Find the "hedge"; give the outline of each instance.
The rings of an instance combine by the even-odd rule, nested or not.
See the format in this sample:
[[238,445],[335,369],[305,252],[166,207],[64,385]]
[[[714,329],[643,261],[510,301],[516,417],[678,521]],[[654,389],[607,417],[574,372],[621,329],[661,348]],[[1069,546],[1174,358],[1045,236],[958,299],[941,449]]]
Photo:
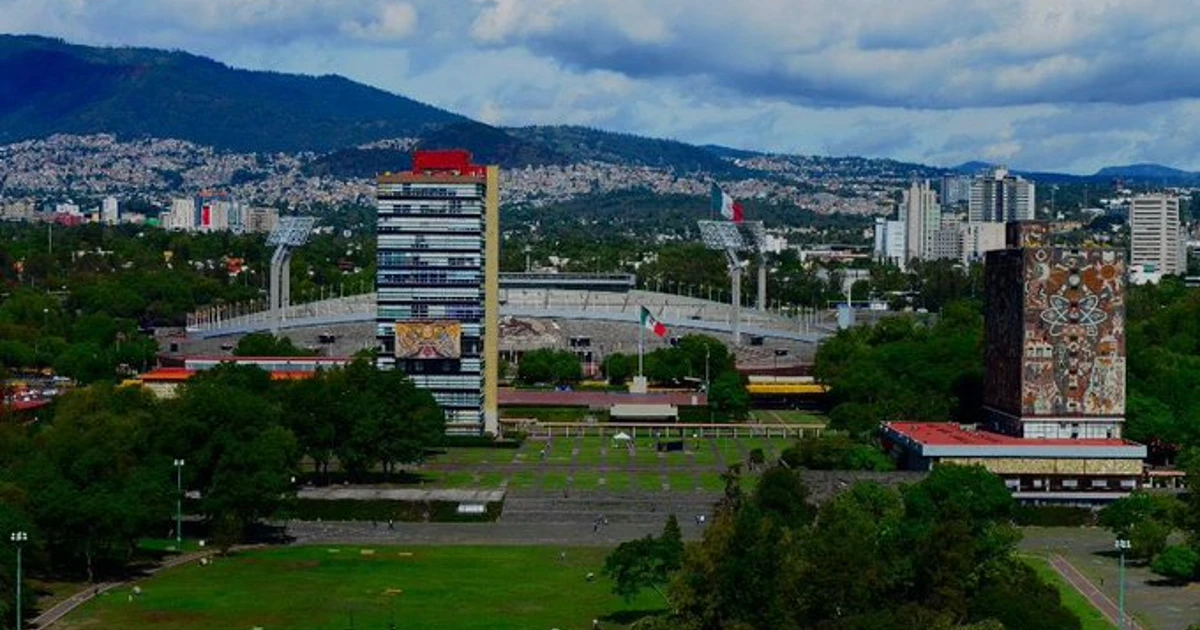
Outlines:
[[1055,506],[1040,506],[1018,505],[1014,510],[1013,519],[1015,524],[1022,526],[1071,527],[1091,526],[1096,524],[1097,512],[1089,508],[1081,507]]

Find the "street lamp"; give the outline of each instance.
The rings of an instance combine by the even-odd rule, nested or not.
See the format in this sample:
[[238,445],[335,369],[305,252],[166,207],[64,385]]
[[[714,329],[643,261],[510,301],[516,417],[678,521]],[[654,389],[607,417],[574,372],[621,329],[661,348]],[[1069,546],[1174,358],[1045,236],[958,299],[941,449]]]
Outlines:
[[1119,619],[1118,628],[1123,630],[1126,626],[1126,619],[1124,609],[1125,587],[1125,557],[1126,551],[1130,549],[1131,545],[1129,539],[1116,539],[1115,546],[1120,555],[1119,574],[1119,592],[1118,597]]
[[16,548],[16,601],[15,599],[16,622],[15,629],[20,630],[22,627],[22,555],[22,544],[28,540],[27,532],[21,531],[17,531],[10,534],[10,539],[14,544]]
[[175,459],[174,463],[177,473],[177,503],[176,526],[176,535],[177,549],[182,553],[182,538],[181,534],[182,512],[182,488],[181,479],[182,469],[185,464],[185,460],[181,459]]

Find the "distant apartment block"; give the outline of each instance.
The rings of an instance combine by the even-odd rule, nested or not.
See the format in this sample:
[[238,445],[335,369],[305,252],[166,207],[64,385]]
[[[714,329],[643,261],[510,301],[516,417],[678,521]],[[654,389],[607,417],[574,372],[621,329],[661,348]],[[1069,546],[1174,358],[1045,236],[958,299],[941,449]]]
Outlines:
[[901,214],[906,225],[906,261],[915,259],[926,260],[932,252],[935,231],[939,228],[941,220],[941,209],[934,191],[927,180],[923,182],[914,181],[908,190],[904,192],[901,210]]
[[1179,201],[1177,197],[1164,194],[1139,195],[1130,200],[1129,219],[1131,238],[1131,265],[1159,275],[1176,275],[1185,273],[1187,268],[1186,251],[1186,240],[1183,234],[1179,214]]
[[120,221],[119,202],[114,196],[107,196],[102,200],[101,209],[101,222],[107,225],[117,225]]
[[972,222],[1001,222],[1034,220],[1036,210],[1036,191],[1033,183],[1011,174],[1004,166],[998,166],[971,180],[968,210],[968,219]]
[[874,232],[874,259],[879,262],[894,264],[902,269],[906,268],[906,226],[904,220],[887,219],[880,217],[875,219]]
[[206,192],[196,197],[172,199],[170,208],[159,216],[159,226],[166,230],[212,232],[217,231],[250,232],[269,233],[278,222],[278,211],[273,208],[251,208],[223,193]]
[[947,175],[942,178],[941,185],[941,203],[944,208],[949,209],[955,208],[961,206],[966,207],[969,203],[972,178],[965,175]]

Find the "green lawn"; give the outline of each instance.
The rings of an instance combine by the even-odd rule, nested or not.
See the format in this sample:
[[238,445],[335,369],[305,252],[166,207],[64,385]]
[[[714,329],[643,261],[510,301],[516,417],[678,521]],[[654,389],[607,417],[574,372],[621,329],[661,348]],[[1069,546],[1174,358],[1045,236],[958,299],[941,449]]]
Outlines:
[[757,422],[764,424],[827,424],[827,418],[823,415],[814,414],[809,412],[794,410],[756,410],[751,412],[753,419]]
[[1041,578],[1058,589],[1064,605],[1081,619],[1083,630],[1117,630],[1114,626],[1079,593],[1062,579],[1045,558],[1038,556],[1028,556],[1024,555],[1020,558],[1034,568]]
[[[362,628],[387,628],[392,614],[399,629],[438,628],[463,629],[590,628],[592,619],[623,611],[661,608],[652,591],[628,603],[611,593],[609,583],[599,575],[607,549],[567,549],[565,561],[560,561],[558,547],[324,547],[277,548],[243,553],[206,567],[192,565],[169,570],[140,584],[143,593],[131,602],[126,588],[104,596],[69,615],[58,628],[119,628],[123,630],[213,630],[262,628],[266,630],[322,630],[351,627]],[[598,574],[594,582],[586,581],[588,571]]]

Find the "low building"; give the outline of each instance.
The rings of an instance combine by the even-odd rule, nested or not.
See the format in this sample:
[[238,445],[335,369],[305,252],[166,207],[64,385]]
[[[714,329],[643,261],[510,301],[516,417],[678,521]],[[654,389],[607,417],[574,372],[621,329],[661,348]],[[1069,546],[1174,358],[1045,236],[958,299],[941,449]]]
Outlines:
[[903,469],[925,471],[938,464],[980,465],[1003,479],[1015,498],[1021,502],[1090,505],[1119,499],[1140,486],[1144,475],[1145,446],[1121,439],[1041,439],[1021,438],[948,423],[886,423],[882,430],[883,447],[897,459]]

